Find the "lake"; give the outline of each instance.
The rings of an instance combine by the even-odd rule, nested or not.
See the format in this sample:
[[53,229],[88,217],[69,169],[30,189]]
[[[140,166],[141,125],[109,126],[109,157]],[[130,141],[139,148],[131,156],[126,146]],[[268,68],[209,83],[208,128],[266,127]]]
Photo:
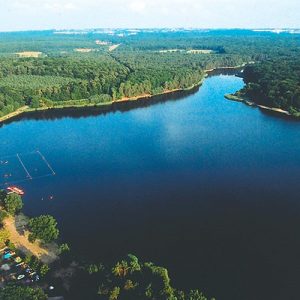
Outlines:
[[[114,260],[131,252],[146,261],[151,261],[168,268],[174,286],[184,289],[199,288],[206,294],[220,300],[299,299],[300,257],[300,154],[300,122],[261,111],[243,104],[226,100],[223,95],[238,90],[244,85],[242,79],[234,76],[218,75],[206,79],[202,87],[194,93],[175,97],[167,96],[169,101],[149,100],[116,106],[112,112],[91,112],[71,111],[49,112],[27,115],[0,128],[0,156],[27,153],[38,150],[43,154],[57,175],[18,183],[26,191],[24,212],[31,216],[48,213],[57,218],[63,240],[69,243],[73,251],[79,256],[102,261]],[[27,166],[32,163],[27,158]]]

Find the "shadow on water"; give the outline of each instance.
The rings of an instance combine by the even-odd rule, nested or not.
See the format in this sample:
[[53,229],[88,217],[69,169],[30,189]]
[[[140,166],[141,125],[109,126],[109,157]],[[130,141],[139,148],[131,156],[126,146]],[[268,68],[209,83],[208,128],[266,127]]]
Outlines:
[[[43,111],[28,112],[24,114],[14,117],[3,122],[0,126],[1,127],[5,124],[9,124],[17,121],[30,120],[54,120],[61,119],[66,117],[75,119],[88,117],[93,116],[105,115],[110,113],[121,112],[125,112],[136,109],[141,108],[145,108],[150,106],[159,104],[167,102],[183,100],[188,96],[197,93],[201,86],[197,86],[192,89],[184,91],[178,91],[171,93],[155,96],[150,98],[148,97],[133,101],[114,103],[110,105],[99,107],[89,107],[67,108],[54,108]],[[232,69],[224,68],[221,68],[206,72],[208,73],[208,77],[223,75],[232,75],[241,76],[241,71],[243,68]]]
[[143,108],[167,102],[183,100],[188,96],[198,92],[199,86],[190,90],[184,91],[178,91],[171,93],[156,96],[149,98],[142,98],[138,100],[115,103],[111,105],[104,106],[69,108],[54,108],[43,111],[28,112],[22,115],[17,116],[6,121],[1,124],[0,123],[0,127],[5,124],[9,124],[17,121],[30,120],[55,120],[65,118],[67,117],[76,119],[94,116],[104,115],[117,112],[127,112],[134,109]]
[[288,122],[298,123],[300,120],[300,119],[296,117],[291,115],[287,115],[279,112],[268,110],[260,108],[258,108],[262,114],[268,117],[276,118],[277,119],[281,119]]

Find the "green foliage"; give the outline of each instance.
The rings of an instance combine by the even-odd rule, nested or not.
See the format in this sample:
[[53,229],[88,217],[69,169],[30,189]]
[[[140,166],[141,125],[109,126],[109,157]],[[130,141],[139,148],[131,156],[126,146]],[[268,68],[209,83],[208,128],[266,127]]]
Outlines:
[[26,255],[24,259],[24,262],[31,268],[36,272],[37,272],[42,276],[44,277],[49,271],[50,269],[48,265],[42,263],[36,256],[30,255]]
[[0,225],[2,225],[4,220],[8,215],[6,211],[0,210]]
[[99,278],[98,294],[101,299],[107,299],[105,300],[116,299],[128,300],[137,299],[166,300],[208,300],[202,293],[197,290],[194,290],[186,293],[177,290],[171,286],[170,280],[167,269],[157,266],[152,263],[141,263],[136,256],[130,254],[122,260],[118,262],[111,268],[111,272],[104,272],[98,273],[98,265],[90,265],[87,269],[88,273]]
[[128,274],[129,268],[127,261],[123,260],[122,261],[117,263],[112,269],[112,274],[113,274],[117,277],[124,277]]
[[30,258],[30,262],[29,260],[28,264],[33,270],[38,271],[40,267],[41,264],[38,258],[34,256],[31,256]]
[[[299,57],[299,40],[285,35],[275,35],[251,32],[246,30],[218,31],[205,32],[194,30],[193,31],[144,33],[122,39],[116,36],[109,36],[99,33],[91,35],[56,35],[51,32],[43,32],[37,33],[29,32],[20,34],[10,33],[0,33],[0,117],[14,111],[26,104],[33,108],[96,105],[107,103],[117,99],[159,94],[165,91],[192,87],[203,79],[206,69],[239,65],[251,61],[262,61],[272,58],[277,58],[276,64],[284,60],[280,58]],[[15,53],[28,50],[44,52],[40,58],[17,58]],[[107,51],[108,47],[94,44],[96,38],[115,44],[122,44],[118,49],[112,52]],[[190,54],[187,50],[211,50],[211,54]],[[74,49],[84,47],[94,50],[89,53],[75,53]],[[162,53],[161,50],[178,49],[175,51]],[[284,90],[290,83],[283,83]]]
[[139,271],[141,270],[141,266],[140,265],[137,257],[131,254],[128,254],[128,260],[130,268],[130,273],[132,274],[134,272]]
[[0,299],[11,300],[45,300],[49,297],[44,293],[42,289],[38,288],[25,287],[21,286],[7,286],[1,289],[0,290]]
[[92,264],[88,265],[86,269],[89,274],[92,274],[100,272],[104,270],[105,269],[103,265],[101,264]]
[[99,95],[94,95],[89,97],[89,102],[95,104],[104,103],[108,103],[112,101],[112,97],[110,95],[106,94],[101,94]]
[[191,290],[187,298],[189,300],[207,300],[207,299],[200,291],[196,290]]
[[[4,201],[7,195],[7,192],[4,190],[0,190],[0,205],[3,206],[4,205]],[[1,106],[0,108],[1,110]]]
[[48,265],[46,264],[44,264],[40,266],[40,275],[43,277],[48,273],[50,269]]
[[114,287],[111,291],[109,296],[109,300],[117,300],[119,296],[120,292],[120,288],[118,287]]
[[7,240],[8,242],[9,237],[9,233],[8,231],[4,229],[0,229],[0,247],[3,248],[6,244]]
[[134,289],[137,285],[137,283],[135,283],[131,280],[130,279],[126,280],[126,281],[124,285],[124,290],[129,290]]
[[151,285],[153,293],[153,296],[156,297],[163,296],[164,298],[168,298],[172,296],[174,291],[170,284],[170,280],[167,269],[166,269],[162,267],[156,266],[152,263],[145,263],[144,266],[144,271],[148,276],[151,280]]
[[33,234],[29,234],[28,239],[29,242],[34,243],[36,240],[35,236]]
[[8,248],[14,251],[18,250],[17,249],[14,243],[13,243],[9,240],[7,240],[6,243],[5,243]]
[[46,243],[52,242],[53,241],[57,239],[59,235],[59,231],[57,228],[57,223],[55,219],[51,216],[49,215],[44,215],[30,219],[29,223],[28,224],[29,229],[31,232],[29,236],[32,242],[33,241],[37,239],[38,239]]
[[27,254],[24,259],[24,261],[26,264],[30,264],[30,263],[33,258],[33,257],[34,256],[30,255]]
[[23,205],[22,199],[20,195],[13,193],[9,194],[8,194],[4,200],[4,205],[5,209],[10,215],[14,215],[22,209]]
[[70,250],[70,248],[68,244],[66,243],[64,243],[60,245],[59,248],[59,253],[61,254],[67,252],[71,251]]
[[281,108],[289,111],[294,114],[297,114],[300,110],[300,60],[299,55],[296,56],[286,57],[284,58],[267,60],[258,64],[246,66],[244,73],[244,79],[247,86],[240,92],[250,98],[257,103],[272,107]]

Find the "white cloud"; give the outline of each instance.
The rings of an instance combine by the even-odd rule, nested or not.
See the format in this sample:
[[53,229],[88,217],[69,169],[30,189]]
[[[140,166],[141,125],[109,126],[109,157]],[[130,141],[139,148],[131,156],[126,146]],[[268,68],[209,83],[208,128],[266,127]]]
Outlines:
[[0,30],[29,29],[56,28],[109,27],[200,27],[204,28],[229,27],[250,27],[254,28],[265,27],[300,27],[300,0],[294,0],[277,1],[271,0],[42,0],[0,0]]
[[68,2],[69,3],[56,2],[51,1],[44,3],[43,2],[43,7],[48,10],[55,12],[64,12],[76,9],[77,7],[74,3]]
[[145,11],[147,5],[146,2],[142,1],[135,1],[130,3],[129,7],[132,11],[137,13],[141,13]]
[[15,0],[11,2],[11,7],[15,12],[22,11],[31,11],[52,12],[63,12],[76,9],[77,5],[75,3],[68,1],[55,1],[47,0],[43,1],[33,0]]

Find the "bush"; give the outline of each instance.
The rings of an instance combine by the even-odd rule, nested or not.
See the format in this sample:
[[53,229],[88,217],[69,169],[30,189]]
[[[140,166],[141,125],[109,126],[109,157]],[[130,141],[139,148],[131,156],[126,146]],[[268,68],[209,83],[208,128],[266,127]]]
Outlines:
[[9,240],[8,239],[5,243],[8,248],[14,251],[18,250],[17,249],[14,243],[13,243]]
[[6,210],[10,215],[14,215],[22,209],[23,205],[22,199],[20,195],[13,193],[11,193],[6,196],[4,200],[4,206]]
[[8,242],[9,237],[9,233],[8,231],[4,229],[0,229],[0,247],[3,248],[6,244],[7,240]]
[[4,219],[8,216],[7,212],[6,212],[2,210],[0,210],[0,223],[2,226]]
[[48,273],[50,269],[48,265],[44,264],[40,267],[40,275],[43,277]]
[[4,207],[4,201],[7,195],[7,192],[4,190],[0,190],[0,205],[3,205]]
[[71,251],[70,250],[70,248],[67,243],[64,243],[60,245],[59,250],[60,254],[67,252]]

